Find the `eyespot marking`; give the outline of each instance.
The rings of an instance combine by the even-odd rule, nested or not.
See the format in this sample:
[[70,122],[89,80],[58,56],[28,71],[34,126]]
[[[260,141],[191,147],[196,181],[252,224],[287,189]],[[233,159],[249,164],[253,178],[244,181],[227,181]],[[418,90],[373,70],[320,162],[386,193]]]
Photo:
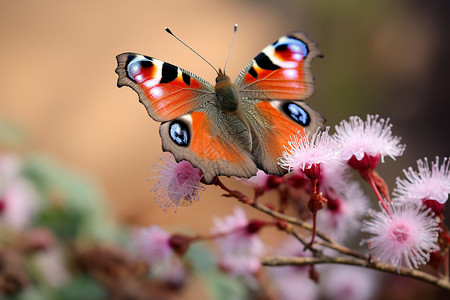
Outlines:
[[284,104],[283,104],[282,108],[285,114],[286,114],[294,121],[298,124],[304,127],[308,126],[309,125],[311,120],[309,115],[308,112],[301,107],[297,104],[292,102],[288,102]]
[[299,42],[300,45],[299,46],[304,49],[302,49],[303,56],[306,57],[309,52],[309,49],[307,43],[306,43],[300,39],[294,36],[290,35],[286,36],[290,39],[293,39]]
[[179,146],[183,147],[187,147],[189,145],[191,137],[190,136],[190,132],[188,127],[186,123],[185,123],[180,120],[176,120],[172,121],[169,127],[169,135],[173,142]]
[[131,80],[137,83],[142,83],[148,75],[154,73],[154,69],[155,65],[151,57],[146,57],[142,58],[142,56],[129,55],[127,58],[126,67],[127,73],[127,77]]

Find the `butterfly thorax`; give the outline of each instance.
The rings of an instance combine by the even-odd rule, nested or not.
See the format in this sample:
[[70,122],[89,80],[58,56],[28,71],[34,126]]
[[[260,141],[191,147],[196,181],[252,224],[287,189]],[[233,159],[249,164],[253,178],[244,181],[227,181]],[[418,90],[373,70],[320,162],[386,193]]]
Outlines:
[[226,111],[235,111],[238,109],[240,100],[238,91],[235,85],[231,81],[229,77],[219,69],[218,75],[216,79],[215,91],[219,101],[219,105]]

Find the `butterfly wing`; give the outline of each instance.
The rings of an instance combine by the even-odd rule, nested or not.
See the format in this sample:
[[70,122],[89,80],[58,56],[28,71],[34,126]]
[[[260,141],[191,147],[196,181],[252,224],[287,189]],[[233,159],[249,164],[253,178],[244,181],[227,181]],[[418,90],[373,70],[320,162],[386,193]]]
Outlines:
[[281,168],[277,163],[292,136],[298,134],[305,135],[309,132],[313,133],[323,126],[324,118],[317,112],[312,109],[302,101],[286,101],[274,100],[270,101],[248,100],[243,103],[243,111],[250,125],[252,134],[252,154],[257,164],[258,168],[269,174],[282,176],[287,171]]
[[252,143],[250,130],[247,123],[243,119],[243,117],[236,113],[229,113],[222,111],[212,104],[204,104],[202,108],[191,113],[182,116],[168,122],[164,122],[160,127],[160,135],[162,139],[162,146],[164,151],[169,151],[173,153],[177,161],[186,160],[202,171],[204,182],[209,183],[217,176],[221,175],[243,177],[247,178],[256,174],[257,169],[251,154]]
[[321,55],[314,42],[309,39],[303,32],[296,32],[281,37],[276,41],[266,47],[253,59],[246,66],[235,81],[235,84],[239,91],[243,99],[258,99],[262,100],[279,99],[300,100],[309,97],[313,92],[313,77],[310,70],[312,58]]
[[305,135],[309,132],[313,133],[323,126],[325,120],[320,114],[312,109],[302,101],[297,101],[309,97],[313,92],[313,77],[310,70],[311,62],[314,57],[320,55],[315,43],[308,38],[304,33],[296,32],[282,37],[262,50],[242,71],[235,82],[241,96],[243,112],[247,119],[251,129],[252,137],[252,154],[259,168],[269,174],[282,175],[287,172],[277,164],[291,137],[296,134]]
[[123,53],[116,57],[118,65],[115,72],[119,75],[117,84],[119,87],[128,86],[138,93],[140,102],[145,106],[150,116],[157,121],[168,121],[185,114],[191,112],[215,95],[213,86],[206,81],[195,75],[187,71],[170,64],[151,57],[134,53]]

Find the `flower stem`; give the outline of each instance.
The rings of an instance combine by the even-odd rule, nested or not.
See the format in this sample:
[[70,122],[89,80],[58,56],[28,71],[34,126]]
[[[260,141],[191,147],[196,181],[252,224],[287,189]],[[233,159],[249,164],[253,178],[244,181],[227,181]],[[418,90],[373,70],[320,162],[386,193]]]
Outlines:
[[381,194],[376,184],[372,173],[369,173],[368,180],[369,178],[369,182],[376,195],[382,206],[388,214],[390,217],[390,211]]
[[[253,202],[253,204],[250,200],[247,204],[259,210],[260,211],[277,219],[286,221],[286,222],[312,232],[313,227],[311,224],[302,221],[294,217],[289,216],[281,213],[266,206],[257,202]],[[365,255],[351,250],[350,249],[339,244],[323,233],[319,231],[316,231],[316,235],[321,238],[322,241],[317,241],[315,242],[343,254],[363,259],[367,258]],[[227,191],[230,190],[221,182],[218,186]],[[297,240],[299,238],[296,236]],[[306,242],[304,245],[306,246]]]
[[239,191],[235,190],[232,190],[225,186],[222,182],[218,177],[215,177],[214,181],[211,183],[219,187],[228,193],[223,196],[229,197],[233,197],[244,203],[249,204],[256,203],[244,194]]
[[311,240],[309,244],[311,246],[313,245],[315,236],[316,236],[316,220],[317,212],[314,212],[313,215],[313,225],[311,235],[312,235]]
[[405,276],[426,282],[450,291],[450,281],[446,278],[438,278],[438,277],[422,271],[401,267],[400,268],[389,264],[384,264],[377,261],[369,261],[356,258],[342,257],[334,257],[323,256],[319,257],[266,257],[262,259],[262,264],[266,266],[279,266],[294,265],[299,266],[321,264],[341,264],[350,265],[368,268],[388,273]]

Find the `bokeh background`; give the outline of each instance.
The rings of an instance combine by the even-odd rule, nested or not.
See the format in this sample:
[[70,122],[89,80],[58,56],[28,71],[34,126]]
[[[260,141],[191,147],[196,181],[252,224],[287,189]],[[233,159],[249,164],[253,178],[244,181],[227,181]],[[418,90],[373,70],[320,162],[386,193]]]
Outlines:
[[38,1],[0,1],[0,120],[21,127],[22,142],[2,145],[3,149],[21,153],[42,152],[86,175],[99,184],[112,214],[122,222],[135,225],[159,224],[165,226],[183,226],[200,233],[208,233],[212,217],[230,213],[236,202],[219,196],[222,192],[212,187],[207,189],[195,206],[164,213],[154,201],[149,182],[149,166],[155,163],[161,151],[158,124],[148,117],[136,94],[129,88],[116,88],[115,55],[127,51],[143,53],[177,65],[213,82],[216,75],[211,68],[164,31],[165,25],[218,68],[223,66],[231,39],[233,24],[240,25],[227,70],[232,79],[264,47],[286,33],[296,30],[305,31],[317,43],[325,58],[315,58],[312,68],[316,84],[315,94],[306,102],[326,116],[330,127],[353,115],[377,114],[391,119],[394,134],[401,136],[407,147],[405,155],[393,163],[389,158],[379,171],[391,187],[403,168],[414,166],[419,157],[449,156],[449,137],[450,125],[448,121],[450,93],[448,86],[450,75],[450,2],[445,0],[313,1],[278,0],[214,1],[65,1],[42,0]]

